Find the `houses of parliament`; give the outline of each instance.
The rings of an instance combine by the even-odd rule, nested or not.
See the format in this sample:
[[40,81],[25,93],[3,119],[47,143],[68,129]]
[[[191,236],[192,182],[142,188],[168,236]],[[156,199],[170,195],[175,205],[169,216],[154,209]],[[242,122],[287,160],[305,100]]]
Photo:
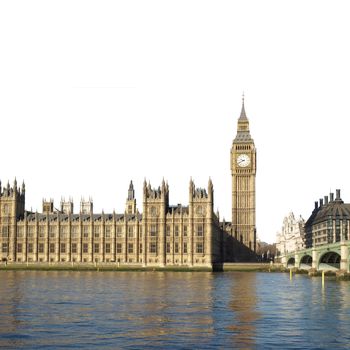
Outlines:
[[0,184],[0,256],[1,260],[13,263],[111,263],[146,266],[211,266],[229,261],[242,261],[255,254],[256,246],[255,205],[256,150],[250,132],[243,99],[241,112],[237,124],[237,132],[232,144],[230,161],[232,180],[232,222],[220,222],[218,214],[213,212],[214,194],[213,184],[210,178],[206,188],[197,188],[191,178],[189,185],[188,205],[180,205],[173,206],[169,204],[169,186],[164,180],[158,188],[154,188],[145,181],[143,185],[143,193],[142,214],[137,209],[133,183],[130,182],[126,198],[124,213],[94,213],[92,200],[81,201],[79,213],[75,213],[73,201],[61,201],[59,209],[55,209],[53,200],[43,200],[41,213],[26,210],[25,205],[26,188],[24,183],[20,186],[14,181],[13,186]]

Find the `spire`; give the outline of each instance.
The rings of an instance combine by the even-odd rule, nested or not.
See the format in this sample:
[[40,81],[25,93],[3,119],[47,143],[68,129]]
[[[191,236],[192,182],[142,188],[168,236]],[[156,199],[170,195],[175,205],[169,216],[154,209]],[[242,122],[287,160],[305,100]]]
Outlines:
[[241,113],[239,119],[240,120],[248,120],[246,115],[244,101],[244,92],[242,95],[242,106]]
[[245,108],[245,104],[244,93],[242,96],[242,107],[240,117],[238,118],[237,127],[237,134],[234,140],[234,142],[248,142],[252,141],[249,130],[249,121],[246,115]]
[[128,200],[133,200],[135,196],[135,194],[132,179],[129,186],[128,195]]
[[213,190],[213,184],[211,179],[209,176],[208,185],[208,190],[211,191]]
[[143,192],[144,196],[146,195],[147,191],[147,185],[146,178],[144,178],[143,188]]
[[25,192],[25,184],[23,179],[22,186],[22,193]]

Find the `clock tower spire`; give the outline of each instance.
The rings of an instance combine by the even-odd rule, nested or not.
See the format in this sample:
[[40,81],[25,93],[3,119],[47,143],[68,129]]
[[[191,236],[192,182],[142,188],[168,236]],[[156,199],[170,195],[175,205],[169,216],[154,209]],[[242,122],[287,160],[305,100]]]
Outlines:
[[231,153],[232,196],[232,233],[235,237],[254,252],[256,251],[256,216],[255,199],[256,191],[255,186],[256,168],[256,150],[253,139],[250,134],[249,125],[249,121],[246,115],[244,100],[244,94],[242,100],[242,107],[240,116],[237,123],[237,134],[232,144]]

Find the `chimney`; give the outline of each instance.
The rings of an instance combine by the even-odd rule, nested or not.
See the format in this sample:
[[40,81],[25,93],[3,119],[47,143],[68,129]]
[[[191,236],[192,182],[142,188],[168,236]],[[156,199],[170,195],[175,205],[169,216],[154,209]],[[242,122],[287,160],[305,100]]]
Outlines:
[[324,204],[327,205],[328,205],[328,196],[324,196]]
[[319,202],[315,201],[315,209],[318,209],[318,203]]
[[330,193],[330,202],[333,202],[334,200],[334,193]]
[[321,199],[319,200],[320,208],[323,206],[323,199]]
[[336,200],[341,200],[340,193],[340,189],[336,189]]

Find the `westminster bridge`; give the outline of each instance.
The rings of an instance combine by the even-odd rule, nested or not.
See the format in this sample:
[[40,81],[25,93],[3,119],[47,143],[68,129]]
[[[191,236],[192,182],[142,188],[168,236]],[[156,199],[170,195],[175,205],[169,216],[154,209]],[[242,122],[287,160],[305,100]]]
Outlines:
[[310,248],[288,253],[284,255],[280,256],[283,265],[288,268],[295,268],[307,270],[312,268],[318,270],[342,270],[350,273],[350,260],[349,256],[350,248],[350,240],[349,240],[339,242],[322,245]]

